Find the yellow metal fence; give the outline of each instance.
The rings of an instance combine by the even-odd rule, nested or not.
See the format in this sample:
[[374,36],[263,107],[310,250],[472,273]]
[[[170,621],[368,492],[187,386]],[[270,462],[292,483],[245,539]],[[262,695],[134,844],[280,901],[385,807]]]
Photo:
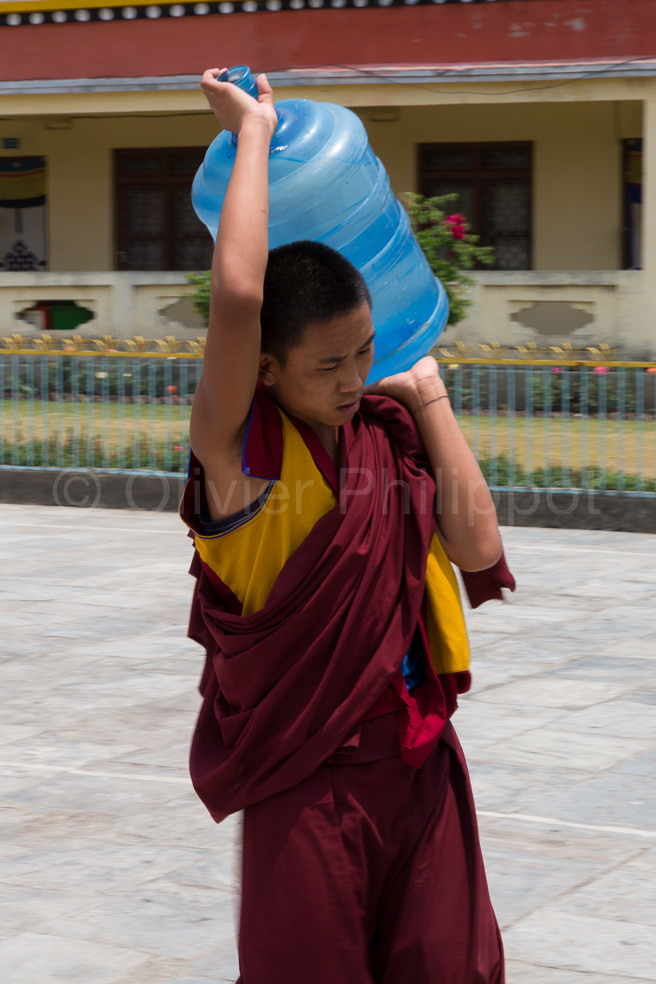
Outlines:
[[[484,346],[474,353],[461,347],[435,352],[461,425],[492,488],[598,489],[656,496],[656,364],[649,362],[620,362],[607,350],[589,350],[583,355],[567,349],[553,349],[546,353],[522,347],[510,352]],[[0,468],[80,468],[177,474],[186,472],[188,457],[188,422],[190,406],[202,363],[204,340],[146,342],[142,339],[66,339],[57,345],[44,337],[29,345],[16,336],[0,345]]]

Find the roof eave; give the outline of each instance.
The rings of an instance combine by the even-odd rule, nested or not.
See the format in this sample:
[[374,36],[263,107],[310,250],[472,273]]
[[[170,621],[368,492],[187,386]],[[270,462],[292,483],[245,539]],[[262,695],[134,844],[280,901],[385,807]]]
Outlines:
[[[455,83],[471,83],[551,81],[571,81],[579,79],[645,77],[656,77],[656,58],[650,56],[618,60],[596,60],[533,62],[528,63],[510,62],[467,64],[429,65],[322,66],[317,68],[298,68],[268,73],[268,78],[274,87],[300,87],[352,85],[449,85]],[[0,82],[0,94],[83,93],[198,89],[199,79],[196,75],[170,75],[165,76],[50,79],[34,79]]]

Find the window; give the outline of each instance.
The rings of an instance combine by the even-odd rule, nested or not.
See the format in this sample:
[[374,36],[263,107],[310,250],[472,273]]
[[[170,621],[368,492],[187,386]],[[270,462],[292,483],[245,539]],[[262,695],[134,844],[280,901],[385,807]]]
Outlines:
[[115,151],[115,188],[116,270],[204,270],[211,266],[213,246],[211,237],[194,212],[191,203],[191,182],[204,157],[205,148],[152,148]]
[[46,268],[46,238],[45,231],[46,209],[46,159],[42,157],[0,157],[0,270],[15,272],[42,270]]
[[442,144],[421,144],[419,150],[419,190],[425,197],[457,192],[459,197],[451,211],[464,213],[474,233],[480,237],[480,244],[495,248],[495,269],[531,269],[532,149],[529,143],[446,143]]

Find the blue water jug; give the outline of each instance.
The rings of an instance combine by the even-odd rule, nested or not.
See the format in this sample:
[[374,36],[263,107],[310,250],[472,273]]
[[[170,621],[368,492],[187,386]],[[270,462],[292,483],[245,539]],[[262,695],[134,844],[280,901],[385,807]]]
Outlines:
[[[362,273],[372,295],[372,317],[376,333],[375,360],[367,382],[374,382],[387,375],[406,370],[429,351],[441,333],[448,319],[448,303],[443,286],[434,276],[412,232],[406,212],[392,193],[384,167],[369,146],[366,130],[356,115],[342,106],[299,99],[277,102],[279,123],[271,142],[269,165],[269,248],[304,239],[319,241],[339,251]],[[214,239],[236,151],[236,136],[224,130],[212,143],[193,183],[192,200],[195,211]],[[256,84],[246,65],[225,71],[218,79],[233,82],[257,98]]]

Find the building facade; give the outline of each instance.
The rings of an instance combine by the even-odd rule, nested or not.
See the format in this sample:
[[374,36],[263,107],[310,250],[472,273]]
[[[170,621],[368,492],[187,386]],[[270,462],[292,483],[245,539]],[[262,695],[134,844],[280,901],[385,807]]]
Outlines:
[[302,97],[345,104],[360,116],[397,192],[458,193],[454,211],[463,211],[482,241],[495,247],[496,267],[475,272],[474,304],[466,321],[444,333],[445,342],[589,346],[605,343],[629,358],[653,358],[656,348],[656,9],[655,0],[481,0],[436,2],[383,0],[235,0],[231,2],[115,5],[77,0],[25,0],[0,4],[0,335],[62,327],[91,335],[195,336],[202,327],[190,307],[185,272],[208,267],[212,242],[189,206],[189,183],[217,129],[197,85],[204,67],[245,63],[267,72],[279,98]]

